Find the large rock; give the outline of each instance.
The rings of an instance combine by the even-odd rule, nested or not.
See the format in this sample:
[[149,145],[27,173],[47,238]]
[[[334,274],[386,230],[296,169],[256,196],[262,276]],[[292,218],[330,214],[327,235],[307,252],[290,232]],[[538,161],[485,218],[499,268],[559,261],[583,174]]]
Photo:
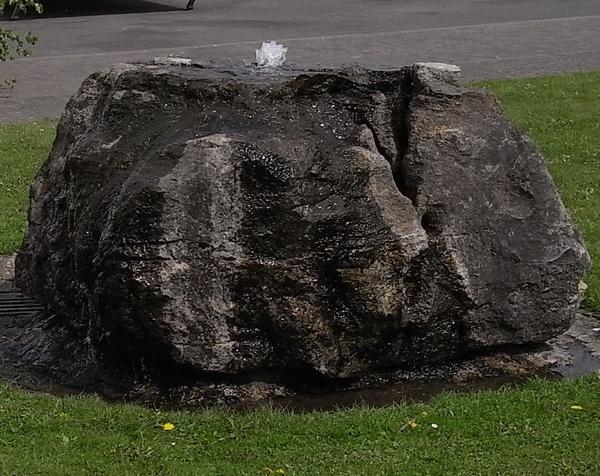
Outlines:
[[32,188],[29,232],[17,259],[18,286],[45,304],[76,339],[83,339],[105,365],[143,362],[145,366],[178,365],[197,373],[254,375],[292,370],[331,377],[350,377],[388,368],[422,366],[497,347],[545,341],[569,328],[580,299],[579,286],[590,260],[534,144],[504,116],[496,101],[484,92],[459,88],[453,70],[437,65],[417,65],[393,71],[346,70],[342,71],[273,72],[151,65],[121,65],[89,77],[66,107],[52,152]]

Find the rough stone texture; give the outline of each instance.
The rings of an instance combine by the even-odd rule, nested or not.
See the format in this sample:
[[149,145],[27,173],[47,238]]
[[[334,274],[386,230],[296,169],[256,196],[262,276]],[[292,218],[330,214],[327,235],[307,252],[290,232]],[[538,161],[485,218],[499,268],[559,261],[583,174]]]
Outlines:
[[532,141],[506,119],[496,102],[485,93],[459,88],[455,70],[426,64],[389,71],[255,72],[250,69],[233,72],[217,68],[120,65],[87,79],[62,116],[53,150],[33,186],[29,232],[17,259],[17,284],[58,316],[56,323],[87,344],[93,357],[107,365],[175,366],[207,375],[317,374],[326,377],[352,377],[387,368],[421,366],[507,345],[542,342],[568,329],[580,301],[580,281],[590,260]]
[[14,290],[15,259],[15,255],[0,255],[0,292],[9,292]]

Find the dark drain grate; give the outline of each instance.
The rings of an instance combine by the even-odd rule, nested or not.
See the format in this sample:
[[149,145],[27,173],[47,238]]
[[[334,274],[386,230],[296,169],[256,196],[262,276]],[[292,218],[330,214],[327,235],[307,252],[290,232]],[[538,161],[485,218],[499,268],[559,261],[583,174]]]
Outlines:
[[0,292],[0,317],[10,316],[14,317],[17,316],[24,316],[43,311],[44,309],[37,301],[21,293],[15,292]]

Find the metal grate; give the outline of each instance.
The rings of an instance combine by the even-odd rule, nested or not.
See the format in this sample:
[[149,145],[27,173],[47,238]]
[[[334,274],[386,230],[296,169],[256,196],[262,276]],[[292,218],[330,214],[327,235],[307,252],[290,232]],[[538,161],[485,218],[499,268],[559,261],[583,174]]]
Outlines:
[[18,292],[0,292],[0,317],[4,317],[9,316],[13,317],[20,316],[25,316],[45,310],[36,300]]

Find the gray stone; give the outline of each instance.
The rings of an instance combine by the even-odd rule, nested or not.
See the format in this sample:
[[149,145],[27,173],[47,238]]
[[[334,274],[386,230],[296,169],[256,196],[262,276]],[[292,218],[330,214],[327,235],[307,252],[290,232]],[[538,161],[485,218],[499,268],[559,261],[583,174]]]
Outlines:
[[461,89],[454,81],[456,71],[419,65],[392,71],[347,70],[258,72],[193,66],[184,68],[155,65],[121,65],[89,77],[69,103],[59,125],[55,144],[33,187],[29,231],[16,262],[19,287],[46,305],[73,336],[88,343],[103,366],[179,366],[201,375],[317,375],[333,378],[354,377],[390,368],[411,368],[447,361],[502,346],[542,342],[568,329],[580,301],[579,285],[590,260],[534,144],[506,118],[495,101],[484,92]]
[[10,292],[14,290],[15,259],[15,255],[0,255],[0,292]]

